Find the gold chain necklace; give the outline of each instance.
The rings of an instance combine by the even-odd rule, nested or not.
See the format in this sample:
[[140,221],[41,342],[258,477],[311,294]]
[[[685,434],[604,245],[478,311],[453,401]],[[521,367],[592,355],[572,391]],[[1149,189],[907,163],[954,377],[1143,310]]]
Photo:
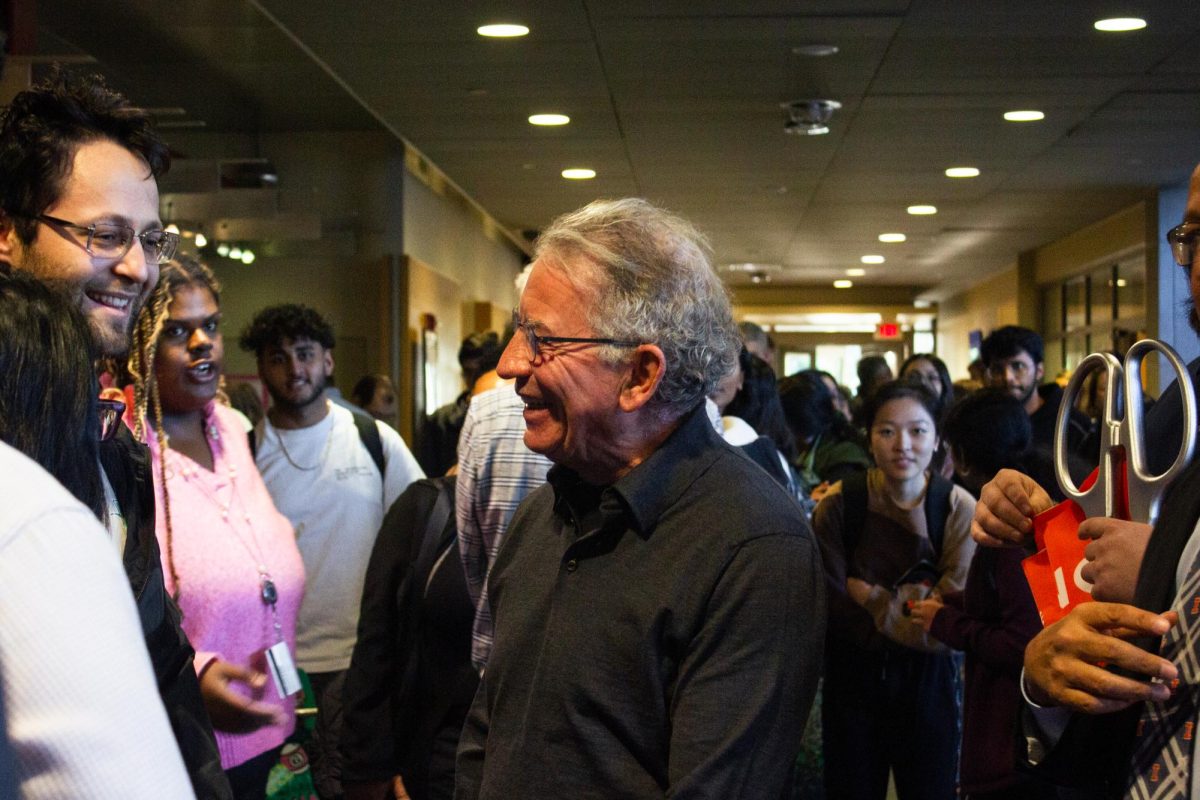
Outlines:
[[[276,428],[277,438],[279,442],[281,451],[290,465],[298,470],[307,472],[316,470],[322,467],[326,461],[331,447],[334,420],[329,418],[330,426],[327,432],[326,437],[325,445],[320,458],[316,464],[312,466],[302,466],[291,456],[284,442],[284,438],[281,429]],[[328,409],[327,416],[332,415],[332,409]]]

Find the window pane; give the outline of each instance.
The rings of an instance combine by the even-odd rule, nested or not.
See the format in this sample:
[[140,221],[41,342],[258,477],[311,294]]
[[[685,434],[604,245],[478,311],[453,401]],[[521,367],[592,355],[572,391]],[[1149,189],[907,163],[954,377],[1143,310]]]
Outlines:
[[1063,367],[1063,344],[1062,339],[1053,339],[1045,341],[1045,348],[1044,365],[1045,371],[1048,375],[1057,374]]
[[1089,352],[1087,346],[1087,337],[1082,334],[1077,334],[1066,337],[1066,349],[1065,368],[1072,371]]
[[1065,282],[1064,288],[1066,303],[1066,322],[1068,330],[1088,325],[1087,314],[1086,281],[1083,275]]
[[1063,327],[1062,322],[1062,285],[1054,285],[1042,289],[1040,301],[1043,333],[1048,336],[1052,336],[1061,332]]
[[1145,318],[1145,271],[1143,258],[1139,256],[1118,264],[1116,288],[1118,307],[1118,319],[1127,320],[1140,320]]
[[1111,265],[1090,273],[1091,312],[1091,323],[1094,324],[1112,321],[1112,301],[1114,288],[1113,271]]

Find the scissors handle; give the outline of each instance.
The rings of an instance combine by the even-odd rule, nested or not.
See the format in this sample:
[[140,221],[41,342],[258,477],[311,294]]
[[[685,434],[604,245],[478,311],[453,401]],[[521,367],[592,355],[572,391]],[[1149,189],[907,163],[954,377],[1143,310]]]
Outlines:
[[[1158,340],[1146,339],[1135,343],[1128,352],[1123,364],[1109,353],[1094,353],[1083,359],[1068,383],[1056,419],[1054,450],[1056,478],[1063,493],[1081,506],[1087,516],[1115,516],[1118,510],[1121,474],[1126,477],[1129,519],[1154,524],[1162,496],[1168,486],[1187,466],[1194,452],[1197,434],[1197,409],[1195,391],[1185,364],[1172,347]],[[1145,356],[1153,352],[1162,353],[1175,373],[1181,394],[1183,436],[1179,451],[1173,463],[1162,474],[1152,475],[1147,466],[1144,420],[1144,400],[1140,375]],[[1104,369],[1107,390],[1100,426],[1100,462],[1096,482],[1086,490],[1080,490],[1069,475],[1067,437],[1069,415],[1088,374]],[[1124,413],[1119,415],[1118,396],[1124,398]]]
[[[1116,357],[1108,353],[1091,353],[1080,361],[1067,384],[1057,411],[1053,451],[1056,479],[1063,494],[1080,505],[1087,517],[1115,517],[1118,512],[1117,482],[1123,463],[1123,420],[1117,420],[1118,398],[1123,382],[1123,367]],[[1086,490],[1081,490],[1075,483],[1069,471],[1070,450],[1068,444],[1069,416],[1082,392],[1083,383],[1091,373],[1103,371],[1106,389],[1103,414],[1099,423],[1100,449],[1100,461],[1096,481]]]
[[1130,429],[1128,469],[1129,503],[1131,519],[1153,524],[1158,515],[1160,501],[1167,488],[1189,464],[1194,452],[1197,436],[1197,406],[1194,387],[1186,366],[1176,351],[1166,343],[1151,339],[1137,341],[1126,356],[1126,372],[1131,375],[1139,375],[1144,357],[1154,351],[1163,355],[1174,372],[1181,395],[1182,419],[1182,441],[1174,462],[1160,475],[1152,475],[1147,466],[1147,458],[1141,382],[1137,380],[1126,381],[1126,421]]

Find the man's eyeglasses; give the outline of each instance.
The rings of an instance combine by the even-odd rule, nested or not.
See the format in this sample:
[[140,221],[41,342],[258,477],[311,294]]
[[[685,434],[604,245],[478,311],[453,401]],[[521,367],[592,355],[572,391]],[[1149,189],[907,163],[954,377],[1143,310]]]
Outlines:
[[1176,262],[1181,266],[1190,269],[1196,256],[1196,243],[1197,237],[1200,232],[1200,222],[1190,221],[1181,224],[1171,229],[1166,236]]
[[84,248],[89,254],[97,258],[115,260],[125,257],[136,239],[141,242],[147,264],[158,264],[174,257],[180,241],[180,235],[159,229],[138,233],[128,226],[111,223],[96,223],[85,226],[45,214],[33,218],[46,224],[80,232],[87,236]]
[[518,310],[514,310],[512,314],[512,322],[515,331],[519,329],[524,335],[529,347],[532,359],[536,360],[539,356],[543,345],[564,343],[581,344],[610,345],[624,347],[639,347],[643,342],[628,340],[622,340],[607,338],[570,337],[538,335],[531,324],[521,321]]
[[100,425],[100,441],[107,441],[113,438],[119,429],[125,409],[125,402],[116,400],[99,399],[98,404],[98,413]]

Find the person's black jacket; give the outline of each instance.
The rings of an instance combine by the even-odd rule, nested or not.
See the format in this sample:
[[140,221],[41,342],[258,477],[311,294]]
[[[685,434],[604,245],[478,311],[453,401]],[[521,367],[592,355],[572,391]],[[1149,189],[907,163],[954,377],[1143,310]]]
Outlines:
[[[208,715],[204,707],[193,663],[194,651],[180,625],[181,613],[165,589],[160,553],[155,532],[155,506],[149,451],[122,426],[115,438],[101,444],[100,460],[124,517],[127,531],[123,562],[131,587],[161,698],[198,800],[232,800],[232,791],[221,767],[219,754]],[[136,740],[138,731],[113,732]]]
[[[1053,455],[1055,425],[1058,411],[1064,395],[1063,389],[1054,382],[1038,387],[1037,391],[1043,402],[1039,409],[1030,416],[1033,443]],[[1091,419],[1077,408],[1072,407],[1068,416],[1067,448],[1069,454],[1080,456],[1093,464],[1097,461],[1098,441],[1084,445],[1089,438],[1094,425]]]
[[[458,548],[454,509],[454,477],[416,480],[397,499],[383,520],[366,572],[357,638],[343,693],[344,721],[340,747],[344,758],[343,783],[365,783],[388,780],[400,773],[413,800],[449,795],[453,787],[454,754],[460,730],[480,680],[470,661],[471,634],[474,612],[467,590]],[[443,484],[448,488],[449,514],[438,531],[427,530]],[[422,544],[428,535],[434,536],[427,563],[421,563]]]

